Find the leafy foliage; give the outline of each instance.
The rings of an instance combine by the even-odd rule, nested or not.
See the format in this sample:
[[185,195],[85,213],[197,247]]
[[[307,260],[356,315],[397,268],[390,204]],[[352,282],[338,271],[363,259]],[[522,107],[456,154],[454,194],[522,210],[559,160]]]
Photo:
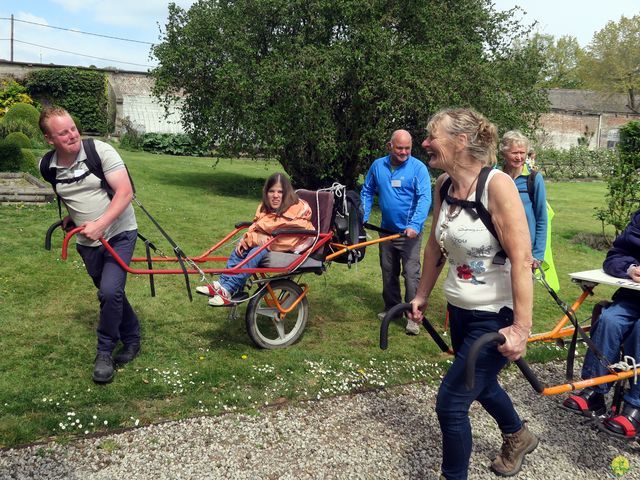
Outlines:
[[575,37],[571,36],[561,36],[557,41],[553,35],[547,35],[535,34],[530,41],[542,52],[545,60],[545,64],[543,70],[543,79],[540,85],[546,88],[558,88],[573,89],[582,88],[584,81],[578,74],[577,66],[584,53]]
[[122,120],[122,133],[120,137],[120,146],[125,149],[132,151],[137,151],[142,149],[142,133],[134,124],[128,116]]
[[17,103],[34,104],[33,99],[29,96],[25,87],[13,80],[0,80],[0,116],[1,118],[11,106]]
[[636,113],[640,113],[640,97],[638,97],[640,88],[640,28],[640,14],[629,18],[623,16],[618,22],[609,21],[603,29],[596,33],[586,50],[585,56],[580,63],[580,75],[584,80],[587,87],[597,90],[622,92],[628,95],[628,107]]
[[6,137],[8,135],[15,132],[21,132],[31,139],[33,149],[34,148],[46,148],[47,144],[39,128],[33,126],[33,124],[25,120],[17,120],[7,121],[4,117],[0,122],[0,138]]
[[536,164],[538,170],[542,172],[545,178],[558,180],[577,179],[600,179],[609,174],[614,164],[617,160],[617,154],[615,150],[603,149],[597,149],[591,150],[582,145],[580,146],[574,146],[568,149],[542,148],[537,150]]
[[540,51],[529,45],[514,47],[512,40],[527,34],[530,30],[513,19],[512,12],[495,12],[490,0],[467,0],[450,3],[431,0],[390,1],[330,0],[285,0],[225,1],[199,0],[187,11],[172,3],[162,41],[152,50],[161,65],[152,72],[156,80],[154,93],[167,107],[180,103],[185,130],[200,144],[214,145],[218,154],[263,154],[277,158],[298,186],[315,187],[337,180],[351,186],[381,152],[392,130],[405,127],[420,141],[429,116],[444,106],[475,106],[504,129],[532,127],[547,102],[545,93],[535,88],[543,62]]
[[9,108],[4,117],[3,121],[7,122],[20,121],[25,121],[38,129],[38,125],[40,113],[33,105],[25,103],[16,103]]
[[141,146],[144,151],[155,153],[160,153],[172,155],[195,156],[203,156],[209,153],[207,148],[201,146],[192,141],[189,135],[183,134],[155,133],[146,133],[141,136]]
[[107,78],[104,72],[73,68],[62,68],[60,69],[41,69],[29,73],[26,80],[26,87],[32,96],[43,99],[43,102],[62,106],[79,119],[83,127],[89,132],[96,132],[102,134],[108,133],[107,96]]
[[23,159],[21,148],[16,144],[12,142],[0,141],[0,172],[16,172],[20,171]]
[[21,148],[31,148],[31,142],[28,136],[21,132],[13,132],[5,137],[5,142],[13,143],[17,145]]
[[617,161],[613,165],[610,174],[606,177],[608,186],[607,203],[605,207],[597,210],[596,217],[602,222],[603,230],[606,225],[612,225],[615,229],[616,236],[626,227],[633,212],[640,208],[640,159],[640,121],[632,121],[620,128],[620,141],[617,147],[619,155]]

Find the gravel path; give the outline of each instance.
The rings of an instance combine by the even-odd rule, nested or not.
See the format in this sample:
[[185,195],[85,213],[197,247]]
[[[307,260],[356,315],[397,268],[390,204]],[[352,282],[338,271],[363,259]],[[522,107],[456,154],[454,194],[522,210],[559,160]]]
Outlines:
[[[438,479],[441,452],[440,435],[434,410],[436,388],[426,385],[416,384],[385,390],[279,407],[265,408],[255,415],[231,414],[214,417],[203,417],[140,428],[113,435],[79,440],[67,445],[52,443],[11,450],[0,451],[0,479],[195,479]],[[542,438],[539,448],[528,456],[524,468],[514,479],[597,479],[616,478],[610,466],[613,459],[621,455],[630,462],[631,468],[621,479],[640,479],[640,444],[618,440],[596,431],[584,419],[558,408],[563,396],[543,397],[537,395],[515,369],[511,369],[501,377],[522,417],[530,420],[530,429]],[[474,431],[474,450],[471,461],[469,479],[497,479],[487,468],[501,444],[499,432],[488,415],[475,404],[471,414]],[[563,364],[551,364],[534,368],[542,378],[563,379]]]

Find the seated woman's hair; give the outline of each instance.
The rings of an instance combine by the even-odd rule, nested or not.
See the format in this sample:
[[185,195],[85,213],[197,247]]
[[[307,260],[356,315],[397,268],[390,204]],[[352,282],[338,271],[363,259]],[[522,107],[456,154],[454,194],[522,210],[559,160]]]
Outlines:
[[483,115],[470,108],[457,108],[453,109],[443,109],[436,113],[429,121],[426,129],[430,131],[439,126],[447,133],[452,136],[456,136],[461,134],[465,134],[467,139],[466,149],[470,156],[481,163],[484,166],[491,166],[496,164],[497,128]]
[[505,133],[502,137],[500,143],[500,152],[503,153],[510,149],[514,145],[518,146],[522,146],[527,153],[528,154],[530,150],[530,141],[523,133],[518,130],[512,130]]
[[[280,215],[298,202],[298,198],[288,177],[284,174],[279,172],[271,175],[266,181],[263,188],[262,197],[262,202],[261,211],[266,212],[275,213],[276,215]],[[282,187],[282,201],[280,207],[275,212],[271,212],[267,194],[270,188],[279,183]]]

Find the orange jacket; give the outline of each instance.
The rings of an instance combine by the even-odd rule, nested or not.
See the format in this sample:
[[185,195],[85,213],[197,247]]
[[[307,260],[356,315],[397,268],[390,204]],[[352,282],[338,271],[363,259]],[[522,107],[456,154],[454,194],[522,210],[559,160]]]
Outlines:
[[[305,200],[299,199],[298,203],[292,206],[279,216],[274,213],[266,213],[261,211],[262,203],[258,206],[254,220],[252,224],[244,235],[244,241],[251,248],[264,244],[271,238],[271,233],[280,228],[293,228],[315,230],[311,222],[311,209]],[[305,249],[313,243],[314,237],[302,236],[289,236],[281,235],[276,237],[275,241],[269,245],[269,250],[281,252],[298,252]]]

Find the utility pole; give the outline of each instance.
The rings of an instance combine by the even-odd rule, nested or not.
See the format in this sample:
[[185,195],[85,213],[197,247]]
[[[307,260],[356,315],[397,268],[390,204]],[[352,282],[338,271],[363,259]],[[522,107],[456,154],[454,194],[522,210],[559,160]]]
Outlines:
[[15,15],[11,14],[11,34],[10,39],[11,37],[10,44],[10,61],[13,62],[14,58],[14,16]]

